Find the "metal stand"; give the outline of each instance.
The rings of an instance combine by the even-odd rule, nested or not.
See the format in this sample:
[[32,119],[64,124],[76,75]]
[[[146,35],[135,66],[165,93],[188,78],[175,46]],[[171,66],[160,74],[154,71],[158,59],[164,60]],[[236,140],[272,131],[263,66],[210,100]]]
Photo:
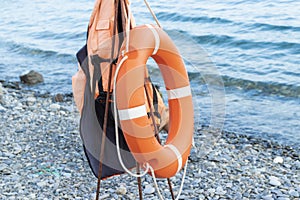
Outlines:
[[[108,117],[108,113],[110,102],[109,102],[111,86],[112,79],[112,75],[113,61],[115,49],[115,38],[114,36],[112,42],[112,47],[109,72],[108,86],[106,100],[104,118],[103,127],[103,131],[101,144],[100,157],[99,163],[98,178],[96,196],[96,200],[99,200],[99,198],[101,183],[102,170],[104,155],[105,145],[107,126]],[[118,15],[119,0],[115,0],[115,16],[119,16]],[[116,34],[117,19],[114,20],[113,35],[115,36]]]
[[[103,165],[102,163],[104,158],[105,143],[106,137],[107,126],[108,116],[109,104],[110,104],[109,100],[111,87],[113,62],[115,47],[115,36],[112,41],[111,63],[110,66],[109,71],[108,88],[107,92],[105,109],[103,127],[103,131],[101,144],[100,157],[99,163],[98,178],[96,196],[96,200],[99,200],[99,197],[101,185],[101,180]],[[159,130],[155,121],[152,105],[150,101],[150,96],[148,91],[146,87],[145,88],[148,104],[149,104],[150,112],[151,119],[154,127],[155,135],[159,143],[161,143],[159,136]],[[137,179],[138,184],[139,196],[139,200],[143,200],[141,179],[139,176]],[[172,200],[175,200],[172,185],[170,178],[167,178],[167,180],[172,198]],[[119,16],[118,15],[119,0],[114,0],[115,6],[115,16]],[[113,35],[116,35],[116,31],[117,25],[116,20],[115,18],[113,30]],[[140,174],[140,165],[138,162],[136,165],[137,170],[137,174]]]

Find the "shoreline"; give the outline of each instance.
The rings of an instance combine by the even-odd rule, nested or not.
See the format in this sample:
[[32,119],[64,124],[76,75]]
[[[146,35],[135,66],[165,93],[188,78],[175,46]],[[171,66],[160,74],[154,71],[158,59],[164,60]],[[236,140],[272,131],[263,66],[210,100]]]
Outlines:
[[[0,142],[1,146],[0,157],[0,186],[2,190],[0,194],[0,199],[93,199],[95,194],[97,180],[92,174],[84,154],[78,130],[79,115],[75,107],[71,95],[66,95],[63,102],[54,102],[54,95],[40,95],[33,91],[21,90],[3,87],[2,104],[0,99]],[[202,139],[201,134],[207,130],[201,128],[195,136],[196,147],[192,151],[181,199],[282,199],[300,199],[300,154],[298,149],[256,137],[233,133],[223,132],[220,138],[210,152],[204,156],[196,150]],[[138,192],[135,179],[125,174],[102,181],[101,197],[108,199],[138,199]],[[147,175],[143,180],[144,194],[144,199],[158,199],[151,177]],[[164,196],[169,199],[170,195],[165,180],[160,180],[159,185]],[[181,172],[171,179],[174,186],[174,191],[178,190],[181,179]]]

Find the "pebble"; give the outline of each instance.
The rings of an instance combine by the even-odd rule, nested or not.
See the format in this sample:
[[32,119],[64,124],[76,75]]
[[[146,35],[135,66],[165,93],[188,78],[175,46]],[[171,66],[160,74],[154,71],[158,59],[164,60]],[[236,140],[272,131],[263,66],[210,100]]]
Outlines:
[[36,198],[36,194],[32,193],[28,195],[28,198],[31,199],[35,199]]
[[28,97],[27,100],[28,103],[35,103],[36,102],[36,98],[34,97]]
[[233,186],[234,185],[230,182],[231,183],[227,183],[226,186],[228,188],[232,188]]
[[270,176],[269,179],[269,184],[275,186],[280,186],[281,184],[281,183],[279,178],[274,176]]
[[51,111],[54,112],[60,110],[60,107],[62,107],[58,104],[51,104],[50,107]]
[[4,164],[0,164],[0,172],[2,172],[9,167],[7,166],[9,165]]
[[[100,200],[105,199],[106,199],[110,197],[110,194],[104,194],[100,196],[99,195],[99,199],[102,199]],[[93,199],[95,199],[94,197]]]
[[226,191],[222,189],[224,188],[222,186],[218,186],[216,190],[215,194],[220,195],[225,195],[226,193]]
[[44,82],[44,78],[43,78],[42,74],[39,73],[33,70],[30,71],[26,74],[20,76],[20,80],[23,81],[21,82],[29,85],[32,85]]
[[0,112],[5,112],[6,111],[6,107],[5,109],[0,103]]
[[213,188],[211,188],[206,191],[208,192],[210,196],[214,196],[216,190]]
[[14,144],[13,145],[13,150],[14,148],[13,154],[17,154],[16,155],[20,153],[21,151],[22,153],[22,149],[20,145],[16,143]]
[[125,195],[127,192],[127,191],[126,187],[122,186],[121,185],[118,189],[117,187],[116,193],[121,195]]
[[296,169],[300,170],[300,161],[298,159],[294,164],[296,168]]
[[286,197],[278,197],[277,200],[290,200],[290,198]]
[[278,164],[282,164],[284,160],[283,159],[282,157],[278,156],[275,158],[274,158],[273,162],[277,164],[278,162]]
[[146,194],[153,194],[155,192],[155,188],[151,185],[149,184],[147,185],[146,185],[144,190],[142,191]]
[[292,197],[298,198],[299,196],[299,192],[293,189],[292,188],[289,192],[289,195]]
[[[4,93],[3,99],[9,104],[0,104],[6,111],[0,113],[0,132],[1,136],[0,143],[0,199],[95,199],[95,194],[97,181],[90,168],[82,147],[82,143],[79,132],[79,114],[75,107],[74,102],[65,96],[64,102],[53,103],[53,95],[33,95],[31,91],[15,90],[11,88]],[[195,134],[195,141],[196,147],[190,160],[184,187],[182,192],[181,199],[261,199],[271,200],[276,199],[283,200],[299,198],[300,186],[300,179],[296,176],[299,171],[299,150],[286,146],[278,145],[272,142],[227,132],[222,132],[221,139],[217,140],[214,146],[209,146],[210,150],[200,151],[204,147],[198,144],[205,144],[205,138],[197,133],[203,133],[202,128]],[[138,192],[136,179],[126,174],[105,179],[101,183],[100,199],[138,199]],[[146,175],[142,180],[144,199],[151,200],[159,199],[151,175]],[[158,179],[158,185],[165,199],[171,199],[169,189],[165,179]],[[175,194],[179,188],[182,176],[182,170],[176,176],[171,178]],[[279,156],[285,161],[281,164],[277,160]],[[29,107],[28,102],[33,102]]]
[[54,101],[57,102],[63,102],[64,101],[64,97],[63,94],[59,94],[61,93],[57,94],[56,94],[54,98]]
[[39,187],[44,187],[48,185],[49,184],[45,181],[40,181],[42,182],[38,182],[37,185]]
[[265,200],[274,200],[274,199],[272,195],[273,194],[271,194],[261,197]]
[[2,85],[0,82],[0,104],[1,104],[5,103],[3,101],[3,94],[4,94]]

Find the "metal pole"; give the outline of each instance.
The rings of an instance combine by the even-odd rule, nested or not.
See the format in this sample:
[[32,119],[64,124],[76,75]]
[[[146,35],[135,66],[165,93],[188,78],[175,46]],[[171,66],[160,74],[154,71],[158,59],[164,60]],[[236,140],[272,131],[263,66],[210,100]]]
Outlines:
[[106,137],[107,125],[108,117],[108,113],[110,102],[109,102],[111,86],[112,76],[113,60],[114,56],[115,46],[116,28],[117,22],[116,15],[117,17],[118,13],[119,0],[115,0],[115,17],[113,31],[112,47],[109,72],[108,86],[106,99],[105,110],[103,126],[103,131],[101,145],[100,156],[98,174],[98,178],[96,196],[96,200],[99,200],[99,197],[101,185],[101,180],[103,165],[102,163],[104,158],[105,141]]
[[[161,141],[159,135],[159,130],[155,121],[155,118],[154,117],[152,105],[150,101],[150,96],[146,86],[146,83],[145,85],[145,90],[148,103],[150,110],[150,117],[151,115],[152,122],[154,126],[155,135],[159,143],[161,143]],[[173,191],[172,184],[170,178],[167,178],[167,183],[168,181],[169,188],[172,198],[172,200],[175,200],[175,197]],[[154,90],[153,92],[155,92]]]
[[[139,194],[139,199],[142,200],[143,200],[142,192],[141,177],[137,177],[138,186]],[[138,162],[136,164],[137,172],[138,176],[140,173],[140,164]]]

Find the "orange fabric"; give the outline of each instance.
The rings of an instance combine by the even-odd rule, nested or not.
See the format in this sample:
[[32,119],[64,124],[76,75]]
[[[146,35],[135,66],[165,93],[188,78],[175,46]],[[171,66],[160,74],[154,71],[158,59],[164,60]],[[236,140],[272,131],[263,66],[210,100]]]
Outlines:
[[[109,59],[111,58],[113,36],[113,27],[115,19],[114,15],[115,13],[115,9],[114,0],[96,0],[95,7],[90,20],[89,27],[89,35],[87,43],[88,47],[88,55],[98,55],[100,58]],[[107,91],[108,85],[109,68],[110,64],[106,62],[107,63],[101,63],[101,67],[102,83],[104,91]],[[117,35],[115,38],[116,42],[115,43],[115,51],[114,58],[117,58],[118,50],[119,38]],[[90,76],[93,77],[93,66],[90,62]],[[132,15],[131,26],[134,27],[135,25],[134,19]],[[126,9],[122,12],[126,14],[125,18],[127,20],[127,14]],[[125,1],[120,1],[121,5]],[[127,0],[127,6],[129,3]],[[126,20],[126,25],[128,22]]]
[[[114,17],[115,11],[114,0],[96,0],[90,19],[88,27],[89,36],[88,37],[87,44],[88,56],[97,55],[102,58],[106,59],[110,59],[111,55],[111,50],[113,31]],[[78,110],[81,112],[83,105],[83,98],[86,80],[85,74],[79,66],[79,70],[72,78],[72,86],[74,97]],[[102,81],[104,91],[107,91],[108,83],[108,75],[109,63],[101,63]],[[93,72],[94,70],[89,58],[89,64],[90,80],[92,81],[94,75]],[[116,37],[117,41],[115,46],[116,50],[115,57],[117,56],[118,48],[118,37]],[[95,93],[95,98],[99,95],[97,83],[94,93]],[[134,27],[135,25],[134,19],[132,15],[131,20],[131,26]],[[126,5],[123,5],[122,8],[124,8],[123,12],[127,14],[125,9]],[[119,1],[123,4],[125,1]],[[129,4],[128,0],[125,2]],[[89,84],[92,86],[92,82]],[[126,19],[128,18],[124,17]]]
[[[110,59],[112,48],[111,50],[112,45],[113,29],[115,9],[114,0],[96,0],[90,19],[88,27],[89,34],[88,36],[87,45],[88,57],[95,55],[105,59]],[[84,102],[84,93],[86,82],[86,77],[79,65],[79,70],[72,78],[72,86],[74,99],[77,107],[80,113],[81,113]],[[166,108],[160,95],[158,95],[158,111],[162,117],[162,118],[155,117],[156,122],[159,126],[160,130],[168,124],[168,113],[166,112]],[[103,90],[107,92],[108,84],[109,68],[110,64],[108,62],[104,62],[100,64],[102,80]],[[147,85],[147,91],[149,91],[150,101],[151,103],[153,100],[153,90],[149,81],[146,85]],[[89,58],[89,70],[90,80],[93,81],[93,75],[94,68]],[[127,5],[124,5],[124,1],[120,1],[123,5],[122,7],[125,14],[124,19],[128,20],[127,19],[127,12],[124,8],[129,5],[129,1],[126,0]],[[96,83],[94,94],[94,98],[97,98],[99,94],[98,84]],[[115,54],[115,58],[117,55],[118,41],[119,37],[116,37]],[[135,22],[133,16],[131,16],[131,27],[135,27]],[[148,77],[148,72],[145,66],[144,72],[145,72],[144,78]],[[150,111],[148,103],[147,105],[147,111]],[[114,76],[115,69],[114,67],[112,74]],[[90,82],[91,87],[92,89],[92,82]],[[143,100],[147,99],[143,97]]]
[[78,71],[72,78],[72,85],[74,100],[77,107],[81,114],[81,112],[83,107],[84,99],[84,93],[86,82],[86,77],[83,71],[79,65],[79,69]]

